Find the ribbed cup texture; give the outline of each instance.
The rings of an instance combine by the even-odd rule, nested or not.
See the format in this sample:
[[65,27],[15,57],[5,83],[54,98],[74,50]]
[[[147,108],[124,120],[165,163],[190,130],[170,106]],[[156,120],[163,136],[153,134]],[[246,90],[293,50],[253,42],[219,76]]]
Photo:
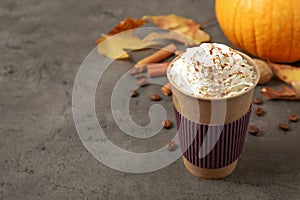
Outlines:
[[[190,163],[201,168],[205,168],[212,169],[221,168],[229,165],[237,159],[238,159],[242,152],[246,135],[248,125],[251,113],[251,107],[249,110],[244,116],[237,120],[223,125],[210,125],[197,123],[189,120],[178,112],[174,106],[175,117],[176,119],[176,124],[179,137],[180,145],[181,150],[184,156]],[[209,149],[206,150],[208,154],[202,158],[199,157],[199,151],[206,137],[207,144],[206,147],[212,146],[218,135],[221,135],[209,153]]]

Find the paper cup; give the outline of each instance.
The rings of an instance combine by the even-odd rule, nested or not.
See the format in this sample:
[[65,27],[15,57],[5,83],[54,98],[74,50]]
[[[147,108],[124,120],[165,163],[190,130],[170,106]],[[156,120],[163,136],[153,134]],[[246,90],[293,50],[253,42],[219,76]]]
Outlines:
[[[179,139],[185,167],[195,176],[206,179],[221,179],[231,174],[237,166],[238,159],[243,149],[245,139],[251,111],[252,99],[254,89],[258,82],[260,76],[258,68],[251,58],[240,52],[238,52],[243,58],[247,60],[250,65],[254,66],[257,76],[253,86],[246,91],[239,93],[233,97],[215,98],[198,97],[189,93],[177,86],[169,75],[170,68],[168,68],[167,75],[172,87],[172,97]],[[170,65],[176,60],[176,57]]]

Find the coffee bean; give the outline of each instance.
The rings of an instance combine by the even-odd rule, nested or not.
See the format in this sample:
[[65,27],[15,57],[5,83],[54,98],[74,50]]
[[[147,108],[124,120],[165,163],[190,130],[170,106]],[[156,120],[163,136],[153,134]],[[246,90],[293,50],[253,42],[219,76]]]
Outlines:
[[248,131],[249,133],[256,136],[259,132],[259,128],[257,126],[251,125],[250,127],[249,125]]
[[152,94],[149,98],[153,101],[157,101],[161,100],[161,97],[157,94]]
[[263,104],[263,100],[259,98],[255,98],[253,101],[254,104],[259,105]]
[[259,107],[254,110],[256,115],[261,116],[265,114],[265,110],[264,112],[263,108]]
[[168,151],[172,151],[176,150],[177,146],[175,142],[174,141],[170,141],[169,143],[168,141],[167,147]]
[[135,90],[131,90],[130,96],[133,97],[137,97],[138,96],[138,92]]
[[291,128],[290,127],[288,124],[284,123],[280,123],[278,126],[279,128],[285,131],[287,131]]
[[299,119],[297,115],[291,115],[288,117],[289,121],[293,122],[297,122]]
[[168,119],[164,120],[162,123],[164,128],[167,129],[171,128],[172,124],[172,122]]

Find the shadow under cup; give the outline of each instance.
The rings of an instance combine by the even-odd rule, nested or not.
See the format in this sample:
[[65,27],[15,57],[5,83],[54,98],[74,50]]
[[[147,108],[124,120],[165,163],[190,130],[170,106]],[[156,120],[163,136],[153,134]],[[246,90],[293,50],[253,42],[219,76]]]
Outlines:
[[257,67],[251,58],[240,52],[238,52],[243,58],[247,60],[250,65],[254,66],[257,76],[254,85],[244,92],[239,93],[233,97],[215,98],[201,98],[188,93],[177,86],[169,76],[169,72],[170,68],[168,68],[167,75],[172,87],[172,97],[176,121],[176,125],[180,143],[180,147],[183,154],[183,159],[185,167],[194,175],[200,178],[207,179],[220,179],[229,175],[233,172],[237,165],[238,158],[242,153],[251,111],[252,100],[254,89],[258,82],[260,74]]

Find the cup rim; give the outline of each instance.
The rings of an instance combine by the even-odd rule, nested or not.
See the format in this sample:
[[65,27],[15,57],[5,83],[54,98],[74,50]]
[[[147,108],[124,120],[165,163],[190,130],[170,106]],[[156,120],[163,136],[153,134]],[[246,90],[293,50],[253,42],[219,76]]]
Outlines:
[[233,96],[223,97],[203,97],[193,94],[189,93],[178,86],[169,75],[170,67],[180,56],[178,56],[172,60],[168,67],[167,72],[167,77],[172,87],[174,87],[182,93],[190,97],[195,98],[201,100],[207,101],[216,100],[226,100],[236,98],[245,94],[246,94],[254,89],[257,85],[259,81],[260,77],[260,72],[257,65],[256,64],[253,60],[252,58],[247,55],[246,54],[234,49],[234,51],[241,55],[243,58],[247,60],[248,64],[249,64],[254,67],[255,71],[257,75],[253,85],[246,90],[247,91],[240,92],[237,94]]

